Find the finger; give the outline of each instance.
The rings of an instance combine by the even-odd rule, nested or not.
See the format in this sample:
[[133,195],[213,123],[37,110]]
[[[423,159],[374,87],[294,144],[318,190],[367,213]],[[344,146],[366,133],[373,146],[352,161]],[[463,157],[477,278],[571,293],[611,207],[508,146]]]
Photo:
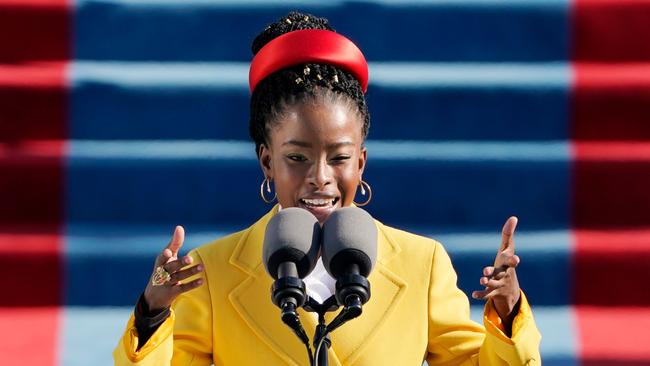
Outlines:
[[187,255],[179,259],[171,261],[163,265],[163,267],[168,273],[173,274],[183,268],[193,263],[193,259],[191,256]]
[[[481,285],[487,287],[485,288],[494,289],[498,289],[504,287],[506,284],[503,278],[499,279],[488,279],[484,277],[483,277],[481,281]],[[482,280],[485,278],[487,280]],[[504,276],[505,278],[505,273]]]
[[480,281],[479,281],[481,285],[485,286],[487,282],[488,281],[493,279],[498,281],[506,277],[508,273],[507,272],[506,270],[499,270],[501,271],[496,271],[489,276],[485,276],[481,277]]
[[495,259],[495,272],[499,272],[508,268],[515,268],[519,265],[520,261],[520,257],[511,252],[511,249],[507,249],[506,251],[500,253]]
[[484,299],[490,294],[494,292],[494,290],[492,289],[484,289],[486,290],[482,290],[474,291],[472,293],[472,297],[475,299]]
[[154,268],[161,266],[168,262],[172,257],[172,253],[170,249],[166,248],[156,257]]
[[495,290],[493,290],[484,295],[481,299],[486,300],[488,300],[499,294],[499,292]]
[[512,215],[505,223],[502,230],[502,236],[500,248],[499,253],[507,249],[511,248],[514,254],[514,233],[518,222],[518,218]]
[[483,275],[487,277],[491,276],[494,272],[494,267],[492,266],[488,266],[483,269]]
[[478,283],[482,286],[488,287],[491,282],[489,281],[500,281],[508,275],[504,272],[501,272],[491,277],[481,277]]
[[170,249],[171,250],[174,257],[178,255],[178,252],[182,246],[184,241],[185,233],[184,229],[181,225],[175,227],[175,229],[172,237],[166,248]]
[[197,274],[198,274],[203,271],[203,264],[199,264],[183,270],[178,271],[171,276],[170,281],[170,282],[175,283],[186,279]]
[[516,268],[520,263],[520,259],[517,255],[514,255],[510,256],[506,259],[505,264],[506,265],[510,268]]
[[194,280],[187,283],[181,284],[176,285],[172,287],[173,291],[176,292],[177,295],[191,290],[196,288],[200,286],[204,283],[204,279],[203,278],[199,278],[199,279]]
[[481,286],[485,286],[489,280],[489,278],[487,277],[482,277],[479,279],[479,283]]
[[[508,265],[503,264],[496,267],[494,267],[494,269],[491,274],[491,275],[485,277],[492,278],[493,278],[505,272],[506,272],[509,267]],[[497,260],[497,262],[503,262],[498,260]]]

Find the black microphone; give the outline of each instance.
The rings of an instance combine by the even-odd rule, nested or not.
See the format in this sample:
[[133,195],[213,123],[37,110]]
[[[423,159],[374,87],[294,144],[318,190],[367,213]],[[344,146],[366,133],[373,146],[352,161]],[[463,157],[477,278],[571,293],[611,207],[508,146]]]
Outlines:
[[323,239],[322,250],[323,264],[330,275],[336,279],[336,298],[339,305],[345,306],[350,311],[349,318],[357,317],[361,312],[361,305],[365,304],[370,298],[370,284],[367,279],[373,268],[376,261],[377,251],[377,227],[371,215],[364,210],[356,207],[346,207],[334,211],[323,225]]
[[271,289],[273,303],[282,310],[282,321],[292,328],[301,339],[308,344],[309,340],[300,323],[296,309],[303,306],[306,300],[306,288],[304,283],[301,279],[308,275],[316,265],[320,248],[321,228],[317,218],[307,210],[293,207],[280,210],[269,222],[266,228],[263,247],[263,257],[266,270],[275,280]]

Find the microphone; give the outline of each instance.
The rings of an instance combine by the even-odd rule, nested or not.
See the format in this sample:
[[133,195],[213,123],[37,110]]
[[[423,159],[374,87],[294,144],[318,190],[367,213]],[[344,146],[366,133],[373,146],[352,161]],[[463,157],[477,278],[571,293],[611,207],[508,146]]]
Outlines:
[[318,220],[315,216],[306,210],[299,208],[293,207],[280,210],[269,222],[266,228],[263,246],[263,257],[265,267],[270,276],[275,279],[271,289],[273,303],[282,310],[282,319],[284,323],[291,327],[301,340],[307,344],[309,340],[300,323],[296,309],[303,306],[306,300],[306,288],[304,283],[301,279],[308,275],[316,265],[320,248],[321,230]]
[[365,304],[370,298],[370,284],[367,279],[373,268],[376,261],[377,251],[377,229],[373,217],[364,210],[356,207],[346,207],[334,211],[323,225],[323,234],[322,252],[323,264],[330,275],[336,279],[336,298],[338,303],[351,311],[350,319],[361,314],[361,305]]

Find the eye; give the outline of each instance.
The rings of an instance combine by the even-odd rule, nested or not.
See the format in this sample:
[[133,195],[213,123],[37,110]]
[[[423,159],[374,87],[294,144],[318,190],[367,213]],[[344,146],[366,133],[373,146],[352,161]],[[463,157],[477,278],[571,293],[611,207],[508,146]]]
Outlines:
[[339,163],[345,162],[345,161],[350,159],[352,157],[348,155],[338,155],[333,158],[332,161]]
[[287,158],[293,161],[300,162],[306,161],[308,159],[304,156],[299,154],[290,154],[286,156],[288,157]]

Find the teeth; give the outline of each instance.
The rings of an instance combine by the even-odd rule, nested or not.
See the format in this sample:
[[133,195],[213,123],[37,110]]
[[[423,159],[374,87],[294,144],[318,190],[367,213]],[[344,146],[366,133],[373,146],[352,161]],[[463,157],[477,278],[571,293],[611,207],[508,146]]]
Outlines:
[[309,205],[316,206],[322,206],[330,204],[333,204],[334,200],[330,199],[302,199],[303,202]]

